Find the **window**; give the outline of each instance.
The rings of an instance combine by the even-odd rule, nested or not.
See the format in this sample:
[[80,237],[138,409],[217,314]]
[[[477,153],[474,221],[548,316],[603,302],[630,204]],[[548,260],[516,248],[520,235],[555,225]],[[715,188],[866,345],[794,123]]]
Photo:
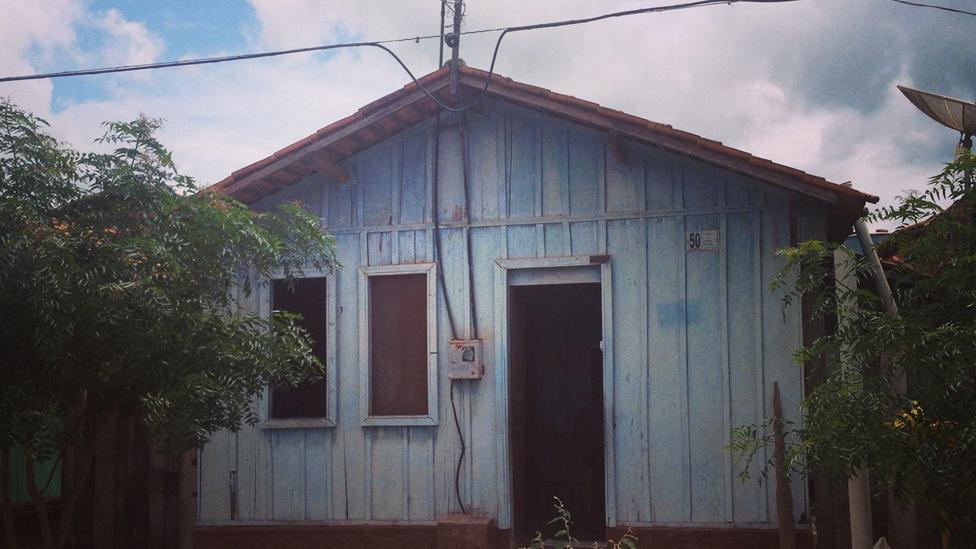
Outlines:
[[297,323],[307,331],[312,342],[312,353],[325,365],[326,374],[323,379],[307,382],[293,388],[272,388],[269,392],[268,420],[262,425],[269,428],[282,427],[322,427],[334,425],[336,405],[335,376],[335,320],[331,298],[334,294],[334,280],[330,277],[309,275],[303,278],[296,278],[289,281],[282,279],[272,279],[269,286],[270,309],[290,312],[303,316]]
[[360,405],[364,425],[437,425],[436,375],[436,305],[435,266],[430,264],[371,267],[361,269],[360,287],[361,343],[361,392]]

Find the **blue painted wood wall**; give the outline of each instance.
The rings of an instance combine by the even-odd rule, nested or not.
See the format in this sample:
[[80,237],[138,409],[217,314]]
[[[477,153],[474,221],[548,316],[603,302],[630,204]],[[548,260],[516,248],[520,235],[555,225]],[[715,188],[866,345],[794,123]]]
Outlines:
[[[727,447],[733,426],[760,422],[771,410],[772,383],[779,381],[788,418],[799,426],[798,405],[803,396],[803,373],[791,355],[802,339],[799,307],[785,308],[767,284],[783,263],[774,251],[789,244],[791,237],[824,238],[827,213],[821,206],[747,178],[637,143],[613,143],[607,134],[499,102],[488,102],[479,113],[468,113],[466,139],[470,157],[471,225],[478,330],[485,341],[486,379],[458,385],[458,405],[468,450],[461,476],[461,493],[470,509],[498,517],[508,502],[499,501],[497,490],[493,270],[495,259],[595,254],[611,255],[614,341],[614,422],[615,517],[618,524],[755,524],[776,521],[772,487],[751,480],[742,483]],[[354,180],[340,185],[314,175],[254,205],[260,209],[282,200],[300,200],[334,232],[343,269],[336,274],[338,399],[338,424],[335,428],[271,430],[245,426],[236,433],[216,432],[199,457],[201,521],[230,520],[232,492],[236,492],[237,520],[430,521],[455,510],[453,475],[459,448],[450,410],[447,375],[440,375],[440,424],[436,427],[360,427],[359,409],[358,267],[432,261],[431,193],[432,127],[428,121],[346,161]],[[458,121],[446,116],[441,143],[440,215],[448,292],[464,333],[468,306]],[[695,229],[718,229],[721,245],[717,252],[685,253],[685,233]],[[439,300],[439,354],[443,373],[448,336],[443,300]],[[805,482],[794,481],[797,515],[807,513]],[[268,300],[259,293],[241,301],[241,306],[259,310]],[[266,401],[253,404],[264,417]]]

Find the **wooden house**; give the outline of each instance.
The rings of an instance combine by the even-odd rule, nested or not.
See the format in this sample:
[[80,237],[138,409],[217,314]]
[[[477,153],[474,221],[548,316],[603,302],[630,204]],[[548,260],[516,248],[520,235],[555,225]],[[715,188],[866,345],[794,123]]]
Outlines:
[[[496,75],[481,97],[487,72],[460,66],[457,105],[474,104],[462,113],[445,111],[412,83],[260,161],[243,168],[212,187],[263,211],[281,201],[300,201],[335,237],[342,268],[333,275],[308,271],[292,292],[272,279],[240,304],[267,315],[272,308],[301,312],[328,372],[324,381],[290,391],[269,391],[254,400],[260,424],[214,435],[199,456],[197,547],[506,547],[523,542],[553,516],[552,497],[559,496],[573,514],[578,538],[601,539],[632,526],[643,548],[681,543],[761,547],[776,544],[775,483],[751,481],[742,482],[728,447],[732,428],[770,417],[773,382],[781,387],[787,419],[799,425],[805,373],[791,356],[805,337],[801,306],[786,307],[768,285],[784,263],[775,251],[803,239],[842,240],[866,203],[877,198],[680,130]],[[793,478],[795,521],[808,537],[810,495],[805,479]],[[419,81],[443,102],[452,102],[450,69],[446,66]]]

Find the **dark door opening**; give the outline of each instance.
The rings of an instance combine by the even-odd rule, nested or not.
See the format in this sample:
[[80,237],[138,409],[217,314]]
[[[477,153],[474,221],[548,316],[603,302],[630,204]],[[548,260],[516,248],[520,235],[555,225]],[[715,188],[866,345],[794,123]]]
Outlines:
[[604,432],[603,415],[601,286],[597,283],[512,286],[510,290],[510,428],[513,498],[513,536],[517,546],[524,546],[538,530],[547,539],[552,537],[558,527],[546,523],[555,516],[553,497],[559,497],[572,515],[574,537],[587,541],[605,540],[606,526],[604,483]]

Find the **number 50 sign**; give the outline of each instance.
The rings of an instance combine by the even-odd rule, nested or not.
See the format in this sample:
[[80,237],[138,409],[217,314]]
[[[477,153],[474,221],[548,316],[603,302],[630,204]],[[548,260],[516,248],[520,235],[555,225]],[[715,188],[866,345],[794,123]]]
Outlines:
[[688,231],[685,242],[687,252],[695,252],[718,251],[719,241],[719,230],[704,230],[700,231]]

